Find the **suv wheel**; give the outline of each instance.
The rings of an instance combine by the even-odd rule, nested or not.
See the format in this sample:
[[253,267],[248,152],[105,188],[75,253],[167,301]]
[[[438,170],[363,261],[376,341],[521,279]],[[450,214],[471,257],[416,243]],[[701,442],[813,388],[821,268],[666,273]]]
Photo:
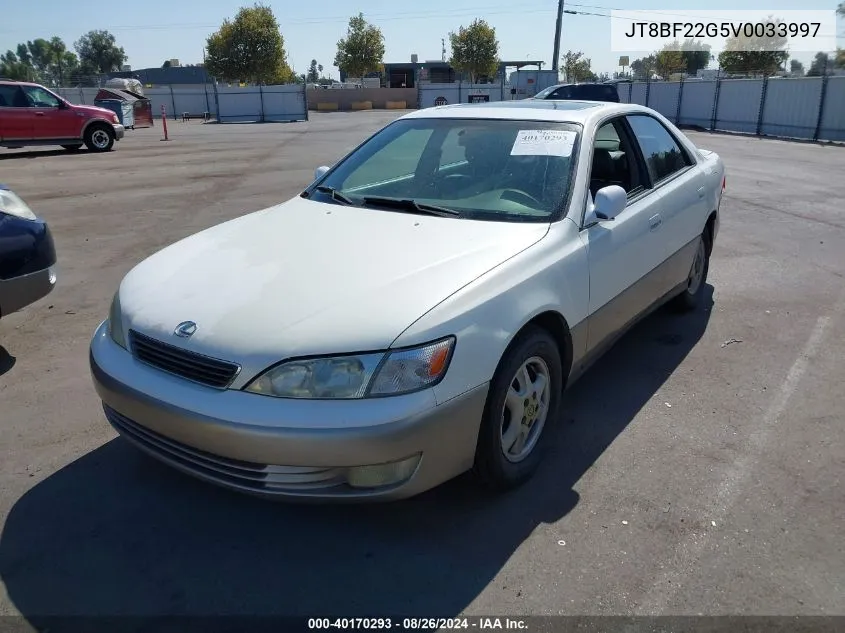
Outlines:
[[103,152],[110,151],[115,141],[115,135],[114,131],[111,127],[104,124],[92,124],[86,131],[84,136],[85,144],[91,152]]

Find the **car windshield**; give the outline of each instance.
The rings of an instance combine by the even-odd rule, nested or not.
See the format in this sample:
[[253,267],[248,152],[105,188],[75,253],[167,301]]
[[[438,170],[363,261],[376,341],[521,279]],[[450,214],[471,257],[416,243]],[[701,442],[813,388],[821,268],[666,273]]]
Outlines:
[[389,211],[433,214],[445,217],[505,221],[550,221],[567,202],[581,127],[572,123],[489,119],[425,118],[399,120],[383,129],[341,162],[304,195],[325,202],[379,208]]

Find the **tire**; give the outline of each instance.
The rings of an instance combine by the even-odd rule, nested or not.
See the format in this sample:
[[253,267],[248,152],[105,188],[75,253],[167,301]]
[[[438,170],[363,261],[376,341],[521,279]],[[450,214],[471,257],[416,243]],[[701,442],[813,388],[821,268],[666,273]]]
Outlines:
[[80,150],[82,146],[81,144],[75,144],[73,145],[62,145],[61,147],[63,148],[69,152],[75,152]]
[[[492,380],[479,432],[473,474],[482,485],[497,491],[503,491],[517,487],[531,478],[539,466],[549,437],[549,428],[555,423],[562,394],[563,374],[561,357],[556,341],[545,329],[529,325],[509,346]],[[547,376],[545,390],[535,396],[534,391],[525,387],[543,373]],[[523,424],[526,418],[533,418],[533,424]],[[524,368],[528,368],[527,379],[522,373]],[[520,411],[525,415],[521,418],[516,418]]]
[[86,147],[92,152],[106,152],[111,150],[115,141],[115,134],[113,128],[104,124],[92,124],[85,132],[84,139]]
[[687,281],[687,286],[684,291],[672,300],[671,307],[678,312],[689,312],[694,310],[702,304],[709,268],[711,244],[709,229],[705,229],[704,233],[700,236],[696,252]]

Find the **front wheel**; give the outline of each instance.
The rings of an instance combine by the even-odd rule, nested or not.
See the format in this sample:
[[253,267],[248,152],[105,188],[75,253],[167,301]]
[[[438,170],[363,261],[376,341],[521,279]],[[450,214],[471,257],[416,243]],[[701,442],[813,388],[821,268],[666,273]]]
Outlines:
[[115,134],[113,129],[108,126],[100,124],[96,124],[89,127],[85,133],[85,144],[91,152],[103,152],[110,151],[115,141]]
[[513,488],[527,481],[539,467],[549,434],[548,429],[554,423],[562,393],[563,369],[557,343],[547,331],[538,327],[529,327],[509,347],[492,381],[480,429],[475,458],[474,473],[482,483],[494,489],[503,490]]

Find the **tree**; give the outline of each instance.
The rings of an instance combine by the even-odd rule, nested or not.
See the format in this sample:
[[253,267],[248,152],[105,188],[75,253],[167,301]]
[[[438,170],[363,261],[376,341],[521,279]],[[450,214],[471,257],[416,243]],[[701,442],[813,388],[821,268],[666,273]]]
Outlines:
[[[771,75],[778,71],[785,63],[789,56],[786,46],[787,42],[787,37],[748,37],[741,35],[726,39],[725,49],[718,56],[719,65],[724,70],[731,73],[756,74]],[[781,21],[775,20],[764,23],[767,28],[769,24],[779,25]]]
[[54,86],[63,85],[66,79],[77,70],[78,62],[76,55],[69,51],[61,38],[55,36],[48,40],[42,38],[18,44],[16,52],[9,51],[0,58],[0,75],[14,79],[32,81]]
[[630,66],[633,78],[639,80],[650,80],[653,76],[655,72],[657,62],[654,54],[647,56],[633,61]]
[[483,77],[492,77],[498,73],[499,63],[499,43],[497,39],[495,29],[482,19],[475,19],[468,27],[460,26],[457,32],[451,32],[449,36],[451,48],[451,55],[450,64],[457,72],[468,74],[472,83],[477,83]]
[[320,76],[318,68],[318,64],[316,60],[312,58],[307,75],[307,82],[311,83],[315,83],[319,80]]
[[800,76],[804,75],[804,65],[800,61],[796,59],[792,59],[790,62],[790,73],[794,75]]
[[256,3],[253,7],[242,7],[231,21],[226,19],[218,30],[207,38],[207,52],[205,66],[211,74],[225,81],[240,81],[258,84],[281,84],[295,81],[295,76],[287,62],[283,38],[280,32],[279,25],[270,7]]
[[666,45],[659,51],[655,54],[655,71],[664,79],[668,80],[672,74],[683,72],[686,68],[686,60],[677,41]]
[[345,38],[341,38],[338,42],[334,65],[349,77],[354,78],[362,78],[369,73],[378,71],[382,64],[385,51],[384,37],[380,29],[364,20],[363,14],[359,13],[358,15],[350,18]]
[[845,2],[841,2],[838,6],[837,11],[838,14],[843,16],[844,18],[845,16]]
[[584,57],[583,52],[568,50],[561,59],[565,81],[570,82],[578,82],[589,81],[594,76],[591,70],[591,60]]
[[815,56],[806,75],[811,77],[815,76],[823,76],[829,73],[833,63],[831,56],[823,52],[818,52]]
[[80,38],[74,45],[82,68],[85,72],[105,74],[120,69],[127,59],[124,49],[117,46],[115,36],[104,30],[92,30]]
[[835,66],[839,68],[845,68],[845,49],[841,48],[837,48],[837,49],[834,61]]
[[690,75],[697,75],[699,69],[706,69],[713,57],[710,45],[690,39],[686,40],[681,48],[681,54],[685,62],[685,71]]
[[324,68],[322,64],[318,64],[318,68],[319,78],[322,78]]
[[6,54],[0,55],[0,76],[19,81],[32,81],[36,79],[34,70],[30,64],[22,60],[18,54],[11,50],[7,50]]
[[165,60],[162,65],[161,68],[166,69],[166,68],[170,68],[172,65],[170,60]]

